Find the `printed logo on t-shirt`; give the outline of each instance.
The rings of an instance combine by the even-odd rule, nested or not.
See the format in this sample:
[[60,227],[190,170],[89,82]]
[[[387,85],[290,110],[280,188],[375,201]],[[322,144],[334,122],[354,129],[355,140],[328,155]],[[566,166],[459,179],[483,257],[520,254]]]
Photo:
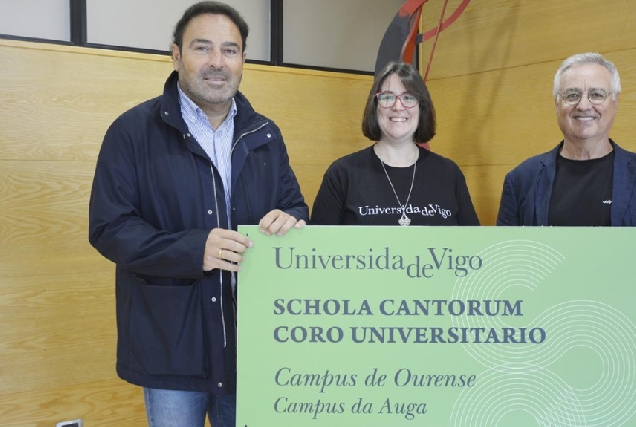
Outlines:
[[[431,204],[421,207],[410,204],[405,208],[406,214],[418,214],[427,217],[439,216],[445,219],[449,218],[453,215],[449,209],[445,209],[436,204]],[[389,215],[402,214],[403,207],[390,207],[370,206],[366,205],[358,207],[359,213],[362,216],[385,215]]]

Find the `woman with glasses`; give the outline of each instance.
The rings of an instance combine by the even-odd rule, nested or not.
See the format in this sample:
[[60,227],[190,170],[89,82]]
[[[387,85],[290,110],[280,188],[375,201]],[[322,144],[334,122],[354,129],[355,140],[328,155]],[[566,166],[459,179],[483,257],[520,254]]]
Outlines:
[[326,172],[312,209],[311,224],[318,225],[480,225],[462,172],[454,162],[421,147],[435,136],[435,110],[427,88],[419,72],[407,63],[390,62],[376,77],[368,97],[362,124],[363,134],[374,143],[369,147],[339,159],[332,164]]

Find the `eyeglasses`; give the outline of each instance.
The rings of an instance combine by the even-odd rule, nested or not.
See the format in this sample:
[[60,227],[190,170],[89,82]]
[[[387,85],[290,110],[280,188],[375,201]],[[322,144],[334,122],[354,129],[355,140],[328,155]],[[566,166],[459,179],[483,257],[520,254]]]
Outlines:
[[416,106],[419,102],[418,98],[414,95],[410,93],[405,93],[398,95],[391,92],[380,92],[375,95],[377,99],[379,105],[383,108],[390,108],[394,106],[398,99],[399,99],[402,104],[405,108],[412,108]]
[[[609,93],[602,89],[592,89],[587,92],[587,98],[591,104],[595,105],[599,105],[603,103],[611,93]],[[584,95],[581,91],[577,90],[570,90],[559,94],[562,100],[567,104],[571,105],[575,105],[579,103]]]

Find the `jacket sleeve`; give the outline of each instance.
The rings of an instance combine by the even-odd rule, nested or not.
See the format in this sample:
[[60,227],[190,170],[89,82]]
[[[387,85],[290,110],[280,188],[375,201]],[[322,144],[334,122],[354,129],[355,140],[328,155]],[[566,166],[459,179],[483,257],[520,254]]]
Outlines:
[[157,277],[186,278],[196,279],[203,276],[202,269],[205,244],[209,230],[184,230],[173,232],[154,226],[144,219],[140,193],[149,190],[141,187],[139,183],[145,181],[139,177],[139,161],[135,158],[144,154],[135,153],[133,140],[139,136],[133,136],[134,131],[123,125],[120,117],[107,131],[98,157],[89,204],[89,241],[101,254],[121,267],[134,273]]
[[511,172],[506,175],[504,181],[503,188],[500,200],[500,204],[497,219],[497,226],[516,226],[520,225],[517,198],[512,181],[513,181],[512,173]]
[[341,225],[343,220],[344,211],[345,205],[346,191],[340,176],[337,172],[336,166],[332,164],[324,174],[323,179],[312,208],[311,221],[311,225]]
[[278,204],[277,208],[283,211],[299,220],[309,221],[309,209],[301,192],[299,184],[289,162],[289,158],[280,130],[277,129],[282,144],[281,145],[279,168],[280,172],[279,183],[280,187]]

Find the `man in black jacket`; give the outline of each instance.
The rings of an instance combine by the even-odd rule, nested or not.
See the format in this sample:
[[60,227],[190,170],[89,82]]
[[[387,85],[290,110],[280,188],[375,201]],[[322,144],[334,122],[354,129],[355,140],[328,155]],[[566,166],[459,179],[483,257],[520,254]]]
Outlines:
[[238,89],[242,75],[248,26],[236,11],[223,3],[204,1],[191,6],[175,26],[172,50],[174,71],[166,82],[163,95],[143,103],[120,116],[108,129],[98,158],[90,201],[89,240],[98,251],[116,264],[117,346],[117,372],[122,379],[143,387],[149,425],[153,427],[203,427],[206,413],[215,427],[235,426],[236,358],[235,276],[252,241],[235,231],[238,224],[259,224],[262,232],[282,236],[290,229],[303,227],[309,213],[290,163],[280,130],[275,124],[255,111]]

